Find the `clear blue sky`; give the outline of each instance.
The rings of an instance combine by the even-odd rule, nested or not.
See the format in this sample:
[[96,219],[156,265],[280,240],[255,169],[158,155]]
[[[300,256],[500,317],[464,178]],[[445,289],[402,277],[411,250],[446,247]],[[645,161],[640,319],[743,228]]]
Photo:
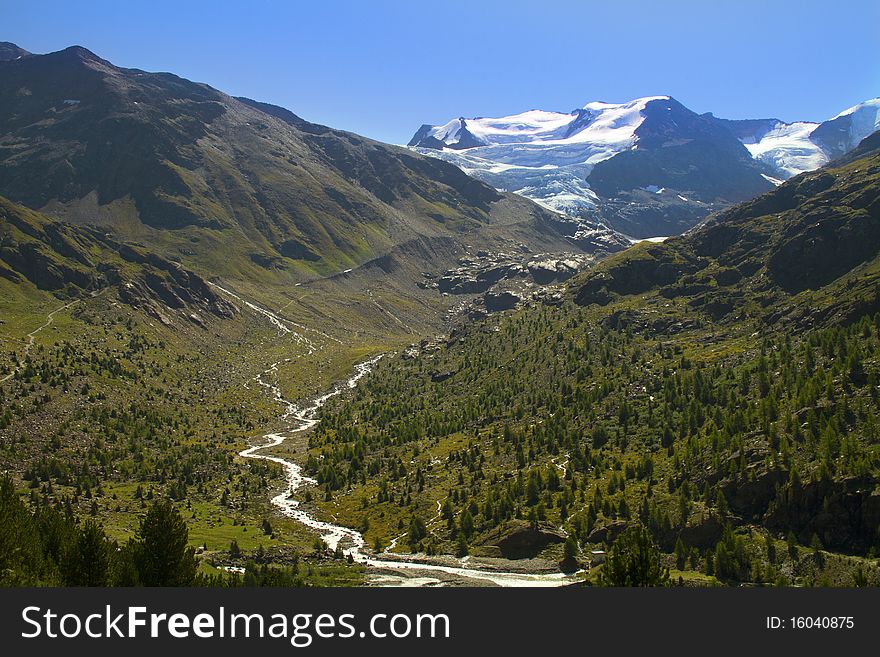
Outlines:
[[593,100],[622,101],[645,95],[671,94],[693,110],[731,118],[776,117],[785,120],[823,120],[860,101],[880,95],[880,1],[656,0],[431,1],[253,0],[246,2],[177,0],[86,2],[0,0],[0,37],[38,54],[79,43],[120,66],[172,72],[226,91],[285,106],[304,118],[395,143],[406,142],[422,123],[440,123],[457,116],[496,116],[537,108],[567,111]]

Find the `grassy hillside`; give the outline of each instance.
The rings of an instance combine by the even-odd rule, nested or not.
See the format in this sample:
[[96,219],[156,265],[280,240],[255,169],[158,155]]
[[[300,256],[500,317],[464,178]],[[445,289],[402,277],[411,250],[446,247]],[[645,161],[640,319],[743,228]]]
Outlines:
[[459,240],[488,226],[502,227],[509,235],[520,229],[539,242],[549,233],[562,245],[562,238],[547,221],[551,214],[524,199],[499,193],[448,164],[348,133],[306,122],[287,110],[247,99],[236,99],[212,88],[167,74],[120,68],[80,47],[0,62],[0,194],[69,221],[104,224],[122,239],[142,242],[157,252],[206,274],[279,283],[314,279],[360,265],[416,238],[450,237]]
[[[378,344],[373,334],[351,338],[346,346],[318,330],[298,329],[285,333],[241,301],[217,291],[199,276],[140,247],[121,244],[98,229],[59,223],[0,197],[0,472],[8,473],[30,511],[52,514],[56,508],[69,519],[91,520],[111,538],[123,544],[131,538],[150,503],[160,498],[172,499],[184,516],[192,546],[198,547],[202,574],[220,574],[211,564],[244,564],[244,557],[231,558],[232,541],[248,556],[260,551],[262,563],[288,567],[302,557],[297,583],[349,583],[361,581],[360,570],[314,552],[316,533],[275,515],[268,502],[268,491],[282,485],[280,468],[238,458],[237,453],[266,431],[282,429],[278,406],[254,378],[278,362],[273,380],[294,400],[325,390],[368,354],[397,343],[390,331]],[[48,571],[26,574],[16,568],[7,583],[72,583],[47,546]],[[30,526],[6,496],[0,511]],[[5,550],[15,548],[15,533],[3,536]]]
[[496,556],[510,550],[511,537],[519,537],[518,554],[560,559],[562,550],[547,534],[555,526],[577,540],[579,561],[589,561],[589,550],[609,546],[628,523],[646,525],[683,581],[751,582],[848,585],[879,581],[875,554],[880,545],[880,446],[877,441],[880,370],[880,318],[877,293],[880,268],[880,158],[876,152],[826,170],[796,178],[775,191],[727,211],[690,235],[661,244],[640,245],[610,258],[570,283],[566,297],[462,326],[443,339],[384,361],[350,398],[330,403],[312,440],[308,466],[323,490],[320,507],[351,525],[366,529],[369,544],[386,545],[397,537],[396,549]]

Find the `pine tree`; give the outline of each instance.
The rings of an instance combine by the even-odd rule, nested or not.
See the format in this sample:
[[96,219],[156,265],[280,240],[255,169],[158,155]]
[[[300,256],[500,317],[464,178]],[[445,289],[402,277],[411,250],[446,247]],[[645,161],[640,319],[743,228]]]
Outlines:
[[469,509],[465,508],[462,512],[459,523],[461,532],[466,538],[470,538],[474,530],[474,521]]
[[198,565],[193,548],[187,546],[188,538],[188,529],[182,517],[170,500],[156,500],[151,505],[141,522],[134,541],[134,560],[138,573],[140,583],[146,586],[187,586],[193,583]]
[[93,520],[89,519],[84,524],[81,530],[77,532],[77,537],[68,555],[65,575],[69,586],[104,586],[108,584],[111,556],[111,547],[103,531]]
[[799,556],[797,543],[797,539],[793,531],[789,531],[786,541],[787,541],[788,553],[791,559],[797,560]]
[[675,546],[676,562],[676,566],[678,570],[683,570],[686,564],[687,554],[688,556],[688,551],[680,536],[676,542]]
[[43,578],[44,565],[43,552],[37,528],[26,508],[18,497],[11,479],[8,475],[0,476],[0,586],[24,586],[40,584],[46,582]]
[[633,525],[624,531],[614,543],[599,574],[598,583],[603,586],[632,587],[667,586],[669,581],[669,571],[660,562],[660,553],[654,544],[651,536],[647,529],[640,525]]
[[427,531],[425,523],[419,516],[413,516],[410,522],[408,533],[408,541],[411,547],[415,547],[427,534]]

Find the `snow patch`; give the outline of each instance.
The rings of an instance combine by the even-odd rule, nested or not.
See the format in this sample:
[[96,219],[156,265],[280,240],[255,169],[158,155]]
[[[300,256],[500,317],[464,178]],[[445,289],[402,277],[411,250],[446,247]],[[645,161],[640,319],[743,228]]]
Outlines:
[[784,181],[777,178],[775,178],[765,174],[761,174],[762,177],[766,180],[772,184],[776,186],[782,185]]
[[631,241],[634,245],[641,242],[661,243],[670,238],[667,236],[655,236],[657,237],[641,238],[632,238]]
[[821,148],[810,140],[810,136],[819,124],[808,122],[797,122],[789,124],[780,122],[759,140],[753,143],[743,143],[753,158],[769,165],[787,178],[822,166],[827,163],[829,158]]

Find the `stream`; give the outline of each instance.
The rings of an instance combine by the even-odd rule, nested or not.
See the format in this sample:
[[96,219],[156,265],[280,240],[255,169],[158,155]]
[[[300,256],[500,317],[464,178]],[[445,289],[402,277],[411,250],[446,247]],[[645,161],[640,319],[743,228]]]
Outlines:
[[354,389],[362,378],[367,375],[382,355],[356,365],[352,376],[322,396],[312,400],[308,406],[301,407],[283,398],[277,384],[266,382],[263,377],[277,374],[278,363],[256,377],[256,382],[271,393],[275,401],[284,408],[281,419],[290,426],[279,433],[268,433],[263,436],[264,442],[244,449],[238,454],[245,458],[261,459],[279,464],[284,470],[288,489],[273,497],[270,501],[283,515],[319,532],[330,549],[342,548],[357,562],[365,564],[371,574],[368,579],[371,584],[387,586],[441,586],[445,580],[476,580],[498,586],[515,587],[550,587],[564,585],[576,581],[578,576],[561,573],[533,574],[484,570],[468,567],[468,557],[456,560],[458,566],[419,562],[412,557],[393,558],[384,553],[381,558],[366,549],[363,535],[354,529],[319,520],[301,507],[293,495],[303,483],[318,484],[315,480],[305,476],[297,463],[264,452],[297,434],[312,428],[318,423],[317,411],[331,398],[346,390]]

